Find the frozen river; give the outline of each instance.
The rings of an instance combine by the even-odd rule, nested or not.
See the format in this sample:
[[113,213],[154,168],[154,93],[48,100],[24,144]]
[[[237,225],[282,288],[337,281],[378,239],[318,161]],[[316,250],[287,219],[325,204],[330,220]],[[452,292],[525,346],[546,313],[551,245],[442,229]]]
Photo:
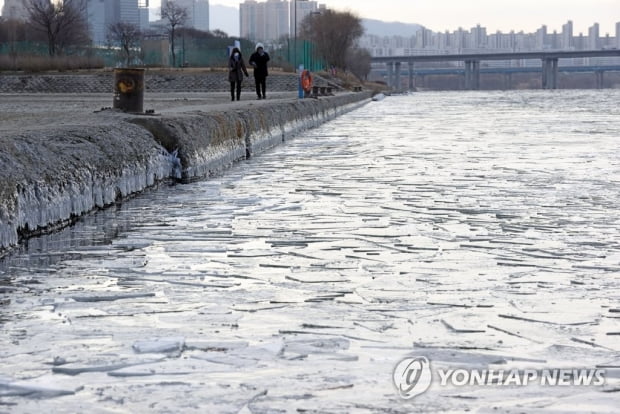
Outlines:
[[[61,232],[31,240],[0,262],[0,412],[183,413],[326,413],[487,412],[618,412],[620,392],[620,90],[602,91],[551,91],[420,93],[371,103],[260,156],[239,164],[216,179],[152,190],[120,205],[85,217]],[[542,375],[545,370],[599,369],[606,381],[603,385],[480,384],[441,383],[435,371],[429,391],[408,400],[398,394],[393,372],[402,360],[413,356],[428,358],[434,370],[527,370]]]

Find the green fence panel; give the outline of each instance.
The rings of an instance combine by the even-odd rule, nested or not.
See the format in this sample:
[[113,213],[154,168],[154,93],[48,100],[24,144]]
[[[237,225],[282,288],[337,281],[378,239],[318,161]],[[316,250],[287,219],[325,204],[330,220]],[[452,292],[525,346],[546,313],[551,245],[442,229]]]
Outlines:
[[[228,59],[227,48],[233,44],[236,39],[232,38],[195,38],[187,36],[180,36],[175,39],[176,66],[205,67],[226,67]],[[290,40],[281,48],[269,51],[272,60],[270,65],[277,65],[293,67],[303,64],[306,69],[317,71],[324,68],[324,63],[316,57],[315,46],[311,43],[300,39],[296,41]],[[118,47],[78,47],[65,49],[64,56],[87,56],[100,58],[106,67],[118,67],[126,64],[124,55]],[[0,55],[8,55],[15,53],[23,55],[48,56],[47,44],[32,42],[15,42],[13,43],[0,43]],[[166,51],[150,49],[146,50],[136,50],[131,61],[131,65],[160,66],[165,61],[161,56]],[[241,49],[247,61],[254,51],[255,43],[242,38]],[[172,64],[171,52],[166,52],[170,55],[168,61]]]

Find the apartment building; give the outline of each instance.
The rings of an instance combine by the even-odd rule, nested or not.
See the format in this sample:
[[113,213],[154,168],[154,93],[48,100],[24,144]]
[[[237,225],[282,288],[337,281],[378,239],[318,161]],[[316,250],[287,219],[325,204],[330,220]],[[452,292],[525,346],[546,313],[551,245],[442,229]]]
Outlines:
[[474,27],[468,30],[461,28],[452,32],[434,32],[423,27],[419,28],[411,37],[364,35],[359,41],[360,46],[370,50],[372,56],[460,53],[472,53],[500,51],[574,50],[609,48],[615,47],[620,49],[620,22],[615,25],[615,36],[607,35],[601,37],[599,23],[595,23],[589,28],[587,36],[581,33],[574,35],[573,22],[569,21],[561,27],[563,31],[550,33],[544,25],[533,33],[516,32],[504,33],[500,31],[488,34],[486,28],[479,26]]
[[88,26],[93,43],[97,45],[104,45],[107,41],[107,34],[109,26],[121,22],[132,24],[142,30],[148,28],[148,0],[86,0],[86,10],[85,10]]
[[298,34],[302,22],[305,17],[313,13],[318,13],[326,7],[316,1],[306,0],[269,0],[262,2],[255,0],[245,0],[240,6],[240,31],[241,37],[256,41],[274,41],[285,36],[294,37],[296,32]]
[[256,41],[262,41],[275,40],[289,34],[288,11],[288,1],[282,0],[268,0],[265,2],[259,2],[255,0],[248,0],[240,4],[240,31],[241,37]]
[[25,5],[25,0],[4,0],[4,4],[1,11],[3,17],[7,19],[18,20],[28,20],[28,12]]

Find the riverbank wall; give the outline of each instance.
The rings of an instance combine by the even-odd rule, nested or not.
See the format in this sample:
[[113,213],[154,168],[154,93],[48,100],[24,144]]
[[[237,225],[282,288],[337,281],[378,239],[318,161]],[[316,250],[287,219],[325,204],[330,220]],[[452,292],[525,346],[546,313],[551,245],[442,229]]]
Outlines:
[[111,205],[164,181],[186,182],[205,178],[219,173],[234,163],[253,156],[286,140],[303,130],[317,126],[341,114],[354,109],[370,101],[370,93],[358,92],[314,99],[287,99],[234,109],[208,110],[197,107],[187,111],[149,115],[133,115],[105,109],[86,122],[75,121],[56,125],[45,125],[20,131],[4,133],[0,137],[0,219],[0,253],[19,244],[21,240],[65,226],[80,216],[93,210]]
[[[49,73],[33,74],[25,73],[0,75],[0,93],[113,93],[114,72],[110,70],[90,73]],[[146,71],[144,81],[146,92],[214,92],[218,91],[225,92],[229,91],[228,72],[224,70],[218,71],[205,71],[197,72],[185,70],[172,70],[164,74],[150,69]],[[269,91],[296,91],[298,79],[296,74],[272,71],[269,76]],[[251,79],[242,84],[242,90],[251,92],[255,90],[254,81]],[[315,76],[319,85],[334,87],[325,79]]]

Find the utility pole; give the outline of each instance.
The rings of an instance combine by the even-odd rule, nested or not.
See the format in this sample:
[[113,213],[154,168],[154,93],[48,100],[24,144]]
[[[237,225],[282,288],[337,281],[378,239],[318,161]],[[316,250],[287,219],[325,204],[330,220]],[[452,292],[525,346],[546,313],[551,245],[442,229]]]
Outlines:
[[295,72],[297,72],[297,0],[293,0],[294,4],[294,35],[293,56],[293,64]]

